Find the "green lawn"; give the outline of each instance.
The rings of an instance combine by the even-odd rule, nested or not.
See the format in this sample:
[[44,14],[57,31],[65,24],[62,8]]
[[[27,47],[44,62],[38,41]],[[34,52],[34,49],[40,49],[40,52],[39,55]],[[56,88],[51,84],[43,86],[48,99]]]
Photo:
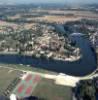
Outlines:
[[40,100],[72,100],[72,89],[69,87],[58,85],[55,84],[54,81],[46,79],[42,79],[36,88],[32,95],[37,96],[40,98],[42,99]]
[[17,71],[13,71],[9,69],[3,68],[0,67],[0,94],[2,94],[11,83],[14,79],[20,76],[21,72]]
[[15,64],[0,64],[0,66],[8,67],[17,69],[29,71],[33,71],[43,73],[55,74],[56,75],[58,73],[50,71],[39,68],[36,68],[32,66],[23,65]]

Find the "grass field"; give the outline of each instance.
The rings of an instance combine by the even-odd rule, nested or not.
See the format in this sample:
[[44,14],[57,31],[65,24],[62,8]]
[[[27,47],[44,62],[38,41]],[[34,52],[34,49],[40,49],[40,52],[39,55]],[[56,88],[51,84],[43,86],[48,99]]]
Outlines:
[[38,96],[38,97],[42,99],[40,100],[72,100],[72,89],[69,87],[58,85],[55,84],[53,80],[43,79],[45,78],[41,79],[40,83],[38,84],[35,90],[32,94],[34,96]]
[[0,66],[0,93],[1,95],[4,91],[5,93],[5,91],[15,78],[19,77],[21,73],[21,71],[15,71],[5,68],[1,68]]
[[12,64],[0,64],[0,66],[2,66],[12,68],[23,70],[28,71],[34,71],[32,72],[36,71],[34,72],[45,73],[53,74],[57,75],[58,73],[46,70],[39,68],[38,68],[31,66],[24,65],[14,64],[16,65]]
[[[37,97],[42,99],[40,100],[72,100],[72,88],[64,86],[58,85],[56,85],[54,81],[49,79],[46,79],[42,77],[40,81],[39,81],[37,85],[34,89],[32,93],[33,96],[37,96]],[[11,83],[13,83],[13,80],[18,77],[19,78],[22,73],[21,71],[15,70],[11,70],[10,68],[13,68],[23,70],[41,72],[54,74],[54,72],[50,72],[42,70],[34,68],[34,69],[30,67],[27,67],[23,65],[7,65],[3,64],[5,65],[2,64],[2,66],[7,67],[9,68],[5,68],[0,67],[0,94],[4,92]],[[17,87],[15,86],[19,85],[20,87],[19,83],[16,85],[15,85],[12,91],[11,92]],[[33,84],[32,82],[32,87],[33,87],[35,82]],[[25,83],[27,84],[24,84],[24,85],[28,84],[26,82],[22,82]],[[31,88],[29,88],[29,91],[31,91]],[[19,87],[19,92],[21,88]],[[33,75],[33,76],[37,76],[35,75],[37,74]],[[33,77],[32,78],[33,80]]]

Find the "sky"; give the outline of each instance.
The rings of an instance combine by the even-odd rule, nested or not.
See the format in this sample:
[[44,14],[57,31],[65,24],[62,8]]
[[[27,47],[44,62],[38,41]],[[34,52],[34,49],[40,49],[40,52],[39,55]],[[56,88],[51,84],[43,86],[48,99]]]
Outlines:
[[23,3],[21,4],[26,3],[66,3],[64,4],[68,3],[71,4],[69,3],[73,4],[74,3],[79,4],[92,3],[98,3],[98,0],[0,0],[0,3]]

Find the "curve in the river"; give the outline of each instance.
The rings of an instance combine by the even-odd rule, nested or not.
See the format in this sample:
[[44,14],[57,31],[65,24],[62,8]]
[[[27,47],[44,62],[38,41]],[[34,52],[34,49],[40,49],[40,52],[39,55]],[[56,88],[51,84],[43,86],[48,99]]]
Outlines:
[[38,58],[33,58],[29,56],[15,55],[0,55],[0,61],[1,63],[12,64],[20,64],[29,65],[33,66],[37,68],[47,69],[48,70],[57,72],[62,73],[68,74],[69,75],[78,76],[82,76],[92,73],[96,68],[96,58],[95,54],[90,45],[90,44],[89,40],[82,35],[76,35],[74,34],[70,36],[73,41],[76,41],[77,48],[78,46],[81,50],[82,55],[82,59],[79,60],[74,62],[62,61],[57,61],[44,59]]

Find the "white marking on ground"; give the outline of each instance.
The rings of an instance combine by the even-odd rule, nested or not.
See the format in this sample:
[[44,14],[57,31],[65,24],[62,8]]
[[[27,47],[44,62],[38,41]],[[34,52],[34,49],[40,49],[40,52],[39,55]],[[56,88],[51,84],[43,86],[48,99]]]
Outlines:
[[13,70],[9,70],[8,73],[14,72],[13,71]]

